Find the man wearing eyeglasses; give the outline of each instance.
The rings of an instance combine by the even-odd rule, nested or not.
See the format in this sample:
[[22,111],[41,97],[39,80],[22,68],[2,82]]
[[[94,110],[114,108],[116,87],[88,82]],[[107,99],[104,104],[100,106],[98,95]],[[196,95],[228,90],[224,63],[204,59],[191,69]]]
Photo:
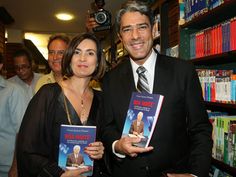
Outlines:
[[67,48],[70,41],[69,37],[65,36],[67,35],[59,34],[57,34],[50,37],[49,40],[47,48],[48,48],[48,62],[50,69],[51,67],[51,71],[50,73],[43,76],[39,79],[36,85],[35,89],[36,93],[43,85],[60,81],[62,79],[61,70],[61,63],[63,56],[64,52]]
[[29,102],[35,93],[35,86],[37,82],[41,76],[41,74],[35,73],[33,72],[32,65],[32,59],[31,55],[29,51],[25,49],[19,49],[21,50],[17,50],[13,55],[13,59],[14,67],[16,74],[16,75],[10,78],[9,81],[19,84],[24,90],[25,91],[28,102]]

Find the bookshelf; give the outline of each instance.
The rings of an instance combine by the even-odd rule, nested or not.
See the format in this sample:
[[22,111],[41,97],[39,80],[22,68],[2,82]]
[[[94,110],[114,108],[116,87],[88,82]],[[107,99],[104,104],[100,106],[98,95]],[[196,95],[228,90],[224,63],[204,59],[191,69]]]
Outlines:
[[155,27],[157,31],[155,35],[154,33],[154,37],[153,46],[158,50],[160,50],[161,42],[161,16],[160,12],[161,6],[164,1],[165,0],[160,1],[156,1],[151,4],[151,7],[154,13],[155,17],[154,16],[155,20],[154,29]]
[[235,62],[236,54],[236,50],[232,50],[234,51],[230,51],[219,54],[212,55],[204,57],[202,57],[190,60],[196,65],[205,65],[209,66],[222,64],[229,63],[233,63]]
[[236,168],[234,168],[216,159],[212,158],[212,164],[213,164],[218,168],[224,171],[233,176],[235,176],[236,174]]
[[160,22],[159,27],[160,31],[160,35],[154,38],[154,48],[156,44],[160,44],[160,53],[165,54],[166,54],[166,51],[168,48],[176,46],[179,42],[179,33],[178,29],[179,11],[178,1],[176,0],[157,0],[159,1],[155,1],[151,4],[152,10],[153,10],[155,15],[160,13]]
[[201,29],[207,27],[212,24],[217,24],[215,23],[220,22],[228,19],[234,16],[235,16],[235,12],[236,4],[234,0],[226,0],[223,4],[199,16],[194,18],[190,21],[180,26],[182,28],[194,28]]
[[[188,60],[190,57],[190,47],[189,43],[190,39],[190,35],[201,30],[208,29],[206,28],[212,27],[221,23],[234,17],[236,17],[236,10],[232,10],[236,8],[236,1],[232,0],[226,0],[226,2],[225,2],[219,6],[205,13],[194,18],[190,21],[180,26],[180,57]],[[222,58],[226,58],[223,56],[229,56],[230,54],[234,54],[236,53],[231,51],[227,54],[223,53],[215,57],[220,58],[222,54]],[[196,62],[201,61],[207,60],[211,57],[205,57],[201,58],[195,59]],[[213,58],[216,56],[211,56]]]
[[211,102],[207,102],[206,100],[205,104],[207,108],[212,110],[224,112],[228,112],[231,115],[236,115],[236,104],[227,103]]
[[[180,26],[180,43],[179,50],[180,58],[188,60],[194,63],[196,68],[201,67],[213,69],[215,68],[226,69],[230,65],[231,69],[235,68],[236,64],[236,50],[229,51],[192,59],[190,60],[191,57],[190,52],[190,35],[204,29],[213,27],[214,26],[232,18],[236,16],[236,10],[235,12],[236,4],[236,0],[225,0],[225,2],[219,6],[212,9],[200,15],[196,16],[191,20]],[[205,102],[206,107],[211,110],[225,112],[229,113],[229,115],[236,115],[236,104],[216,102]],[[221,161],[212,158],[212,164],[221,170],[233,176],[236,176],[236,168],[230,166]]]

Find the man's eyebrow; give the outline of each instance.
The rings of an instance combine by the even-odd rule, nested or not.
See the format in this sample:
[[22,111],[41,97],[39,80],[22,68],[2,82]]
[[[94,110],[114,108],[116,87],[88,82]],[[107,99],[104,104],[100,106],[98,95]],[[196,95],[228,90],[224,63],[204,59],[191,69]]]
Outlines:
[[136,26],[146,25],[149,26],[149,24],[145,22],[144,23],[140,23],[135,25],[130,25],[122,26],[121,28],[123,29],[124,28]]

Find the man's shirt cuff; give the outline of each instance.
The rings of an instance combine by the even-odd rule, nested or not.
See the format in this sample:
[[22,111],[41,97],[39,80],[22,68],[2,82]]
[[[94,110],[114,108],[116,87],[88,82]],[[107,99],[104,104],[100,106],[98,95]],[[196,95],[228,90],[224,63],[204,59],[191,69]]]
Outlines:
[[126,156],[126,155],[118,153],[115,152],[115,144],[116,144],[118,140],[117,140],[113,142],[112,145],[112,151],[117,157],[121,158],[125,158]]

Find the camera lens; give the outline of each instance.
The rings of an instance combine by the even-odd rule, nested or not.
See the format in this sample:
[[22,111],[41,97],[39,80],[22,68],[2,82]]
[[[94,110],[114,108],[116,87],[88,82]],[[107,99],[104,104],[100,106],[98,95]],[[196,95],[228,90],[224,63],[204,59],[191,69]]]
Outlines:
[[98,24],[104,24],[106,22],[107,18],[106,12],[105,14],[103,11],[99,11],[101,12],[97,12],[95,15],[95,19]]

